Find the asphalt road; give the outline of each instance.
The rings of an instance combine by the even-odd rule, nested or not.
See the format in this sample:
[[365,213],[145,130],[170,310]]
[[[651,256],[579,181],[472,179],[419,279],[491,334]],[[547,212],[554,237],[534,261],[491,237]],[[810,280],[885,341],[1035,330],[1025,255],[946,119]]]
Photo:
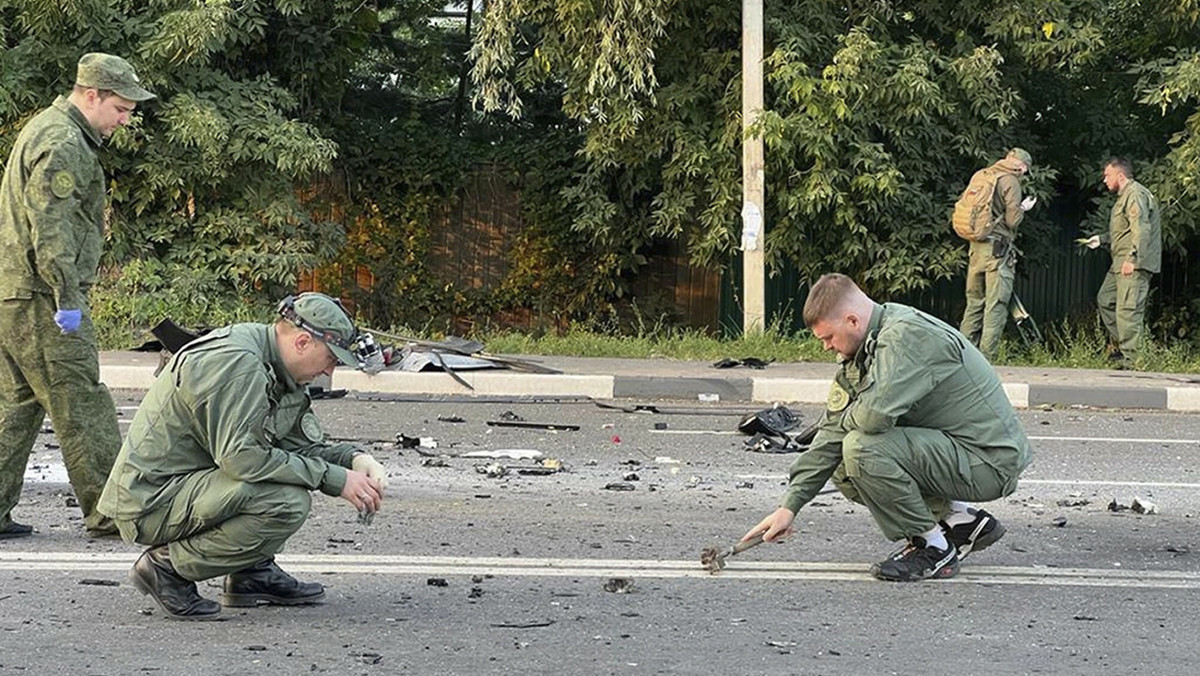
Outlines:
[[[875,582],[867,567],[892,551],[864,508],[829,493],[800,512],[800,532],[784,544],[758,547],[731,559],[724,573],[708,576],[697,562],[702,547],[730,544],[777,504],[792,456],[749,453],[733,430],[743,406],[685,415],[699,403],[658,402],[661,413],[627,413],[584,404],[370,402],[347,399],[316,403],[330,436],[363,439],[392,474],[388,500],[371,526],[360,526],[347,503],[317,494],[309,521],[279,560],[290,572],[328,585],[326,604],[301,608],[227,609],[219,623],[172,622],[124,580],[139,549],[114,540],[87,541],[49,433],[40,436],[17,517],[39,529],[37,537],[0,543],[0,674],[492,674],[1192,674],[1200,669],[1194,637],[1200,632],[1197,516],[1200,512],[1200,416],[1182,414],[1072,410],[1032,411],[1020,414],[1038,454],[1016,494],[987,506],[1009,527],[1002,542],[969,558],[954,580],[911,584]],[[436,439],[438,453],[530,449],[562,462],[563,471],[548,475],[522,475],[536,460],[449,458],[429,466],[423,454],[393,445],[397,434]],[[508,411],[534,422],[580,426],[560,431],[489,427]],[[1127,506],[1135,500],[1153,505],[1154,514],[1110,510],[1110,503]],[[138,393],[118,393],[124,421],[132,417]],[[501,478],[479,473],[493,462],[507,467]],[[220,580],[201,584],[201,592],[215,599]],[[816,408],[796,409],[811,421]]]

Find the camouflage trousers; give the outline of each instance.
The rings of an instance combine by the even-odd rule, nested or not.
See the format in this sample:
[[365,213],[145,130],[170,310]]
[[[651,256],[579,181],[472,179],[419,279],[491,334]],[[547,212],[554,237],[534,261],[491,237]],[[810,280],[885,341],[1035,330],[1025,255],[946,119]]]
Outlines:
[[867,506],[885,536],[892,540],[910,538],[933,529],[948,513],[950,500],[977,502],[991,501],[1010,494],[1016,489],[1020,472],[999,469],[1019,467],[1020,453],[1016,450],[999,449],[985,452],[961,444],[939,430],[910,427],[894,427],[882,434],[848,433],[842,441],[843,461],[832,476],[833,483],[848,499]]
[[1008,304],[1013,292],[1015,273],[1015,258],[1011,251],[1000,258],[993,256],[993,241],[981,242],[972,242],[970,246],[970,256],[966,280],[966,297],[967,303],[960,330],[990,360],[994,357],[1009,316]]
[[85,520],[85,527],[94,535],[112,531],[109,519],[95,510],[96,506],[121,444],[114,403],[106,386],[99,381],[98,354],[90,314],[85,307],[79,331],[63,335],[53,319],[56,308],[52,296],[35,293],[31,299],[0,300],[0,526],[8,523],[19,500],[28,459],[47,412],[50,416],[69,478]]
[[1112,343],[1118,347],[1126,360],[1131,362],[1137,358],[1141,345],[1144,328],[1144,316],[1150,281],[1151,273],[1144,270],[1134,270],[1133,274],[1128,276],[1122,275],[1119,269],[1108,271],[1096,297],[1100,318]]
[[189,580],[199,581],[245,569],[276,554],[307,519],[311,505],[311,493],[302,486],[266,482],[253,483],[236,480],[215,469],[195,472],[183,480],[179,492],[163,507],[132,520],[117,519],[116,524],[124,540],[150,546],[168,544],[171,561],[178,573]]

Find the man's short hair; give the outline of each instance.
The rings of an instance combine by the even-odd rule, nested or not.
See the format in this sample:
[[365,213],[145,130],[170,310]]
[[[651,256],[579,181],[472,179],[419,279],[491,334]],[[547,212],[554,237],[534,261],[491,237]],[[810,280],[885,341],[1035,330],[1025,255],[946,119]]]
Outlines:
[[1134,174],[1132,164],[1129,160],[1122,157],[1118,157],[1114,156],[1106,161],[1104,167],[1112,166],[1128,178],[1133,180]]
[[[112,90],[104,89],[96,89],[99,100],[103,101],[115,94]],[[77,94],[81,94],[87,91],[90,87],[83,86],[76,83],[73,87],[73,91]]]
[[821,277],[810,289],[803,311],[803,319],[806,326],[810,328],[817,322],[830,319],[840,308],[849,295],[860,290],[854,281],[848,276],[838,273],[827,273]]

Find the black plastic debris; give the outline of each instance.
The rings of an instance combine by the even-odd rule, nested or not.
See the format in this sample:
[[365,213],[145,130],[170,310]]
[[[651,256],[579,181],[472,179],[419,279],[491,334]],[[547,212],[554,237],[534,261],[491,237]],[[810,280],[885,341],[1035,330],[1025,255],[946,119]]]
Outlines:
[[745,442],[746,450],[764,453],[794,453],[806,451],[816,434],[816,425],[811,425],[795,435],[790,432],[801,424],[801,419],[793,412],[785,406],[777,405],[770,408],[746,415],[742,418],[737,427],[739,431],[752,437]]
[[499,420],[506,421],[523,421],[524,418],[510,410],[504,412],[499,416]]
[[632,483],[624,482],[613,482],[605,485],[603,489],[614,491],[634,491],[636,487]]
[[548,620],[544,621],[522,622],[509,622],[493,623],[489,625],[494,628],[513,628],[517,629],[538,628],[552,626],[556,622],[553,620]]
[[445,578],[431,577],[426,580],[426,584],[429,586],[438,587],[449,587],[447,580]]
[[727,357],[711,365],[715,368],[721,369],[734,368],[740,366],[758,370],[764,369],[770,364],[774,362],[774,358],[767,360],[751,357],[744,358],[740,360],[729,358]]
[[801,423],[800,418],[787,407],[779,405],[746,415],[739,423],[737,429],[744,434],[750,435],[759,434],[766,434],[776,436],[782,436],[796,427]]
[[348,390],[344,389],[340,389],[328,390],[322,387],[316,386],[309,386],[309,392],[310,398],[314,400],[327,400],[343,398],[347,395]]
[[84,578],[78,581],[80,585],[99,586],[111,586],[115,587],[120,585],[119,581],[105,579],[89,578]]
[[579,425],[572,424],[546,423],[529,422],[521,420],[498,420],[494,421],[487,421],[487,426],[499,427],[552,430],[575,431],[580,429]]
[[441,422],[454,423],[465,423],[465,419],[460,416],[454,415],[438,415],[437,420]]

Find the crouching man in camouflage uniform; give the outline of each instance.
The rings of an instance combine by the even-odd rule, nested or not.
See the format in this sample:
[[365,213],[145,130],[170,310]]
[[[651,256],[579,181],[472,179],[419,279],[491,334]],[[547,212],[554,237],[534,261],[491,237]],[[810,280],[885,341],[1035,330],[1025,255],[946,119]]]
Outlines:
[[1030,445],[992,367],[961,333],[933,317],[901,304],[876,304],[847,276],[827,273],[811,289],[803,314],[806,324],[828,349],[837,351],[842,361],[828,398],[827,411],[809,450],[797,457],[790,470],[790,484],[780,507],[747,532],[744,540],[762,532],[767,542],[792,534],[795,515],[831,479],[846,497],[867,507],[886,537],[906,541],[906,545],[871,569],[882,580],[907,581],[955,576],[961,559],[998,541],[1006,530],[991,514],[964,501],[991,501],[1012,493],[1032,456]]
[[341,306],[327,295],[308,293],[280,304],[281,319],[273,325],[239,324],[216,330],[195,340],[176,353],[149,390],[134,419],[100,500],[100,510],[113,518],[124,540],[150,546],[136,562],[129,576],[136,587],[153,598],[170,618],[205,621],[219,616],[220,605],[199,595],[195,582],[226,574],[221,603],[227,606],[252,606],[261,603],[296,605],[320,601],[325,594],[321,584],[299,582],[275,565],[274,556],[309,517],[312,489],[343,498],[361,512],[372,514],[380,508],[387,482],[382,465],[350,444],[329,444],[311,408],[306,384],[320,374],[331,374],[337,363],[358,365],[353,349],[359,333]]

